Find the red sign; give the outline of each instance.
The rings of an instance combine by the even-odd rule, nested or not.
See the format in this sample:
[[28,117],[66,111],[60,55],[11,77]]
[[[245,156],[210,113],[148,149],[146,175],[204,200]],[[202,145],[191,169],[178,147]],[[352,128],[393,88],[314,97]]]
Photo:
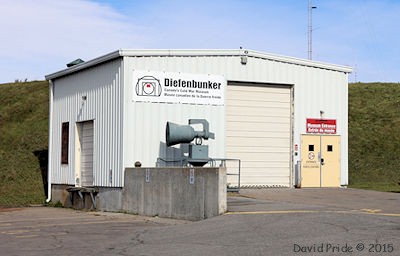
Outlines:
[[306,121],[306,132],[309,133],[328,134],[336,134],[336,119],[315,119],[307,118]]

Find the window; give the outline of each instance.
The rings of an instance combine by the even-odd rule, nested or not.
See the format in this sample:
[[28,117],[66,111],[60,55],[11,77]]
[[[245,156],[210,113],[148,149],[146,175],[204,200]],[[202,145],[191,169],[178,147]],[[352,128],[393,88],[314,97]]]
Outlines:
[[314,151],[314,145],[308,145],[308,151]]
[[333,145],[327,145],[327,151],[329,152],[333,152]]
[[69,141],[69,122],[64,122],[66,123],[62,123],[62,129],[61,148],[61,164],[68,164],[68,159]]

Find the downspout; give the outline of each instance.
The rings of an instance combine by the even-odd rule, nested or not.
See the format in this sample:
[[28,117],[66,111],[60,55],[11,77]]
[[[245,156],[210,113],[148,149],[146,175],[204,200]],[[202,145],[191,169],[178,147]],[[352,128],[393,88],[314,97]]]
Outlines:
[[52,186],[51,182],[52,174],[51,168],[52,160],[52,131],[53,111],[53,91],[54,85],[52,80],[49,80],[50,85],[49,88],[49,124],[48,151],[48,171],[47,175],[48,189],[48,195],[45,203],[49,203],[51,200],[52,191],[51,190]]

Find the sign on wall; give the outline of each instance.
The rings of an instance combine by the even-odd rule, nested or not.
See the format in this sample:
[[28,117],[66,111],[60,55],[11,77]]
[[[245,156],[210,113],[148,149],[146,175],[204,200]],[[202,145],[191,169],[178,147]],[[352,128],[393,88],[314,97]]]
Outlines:
[[309,133],[328,134],[336,134],[336,127],[337,129],[336,123],[336,119],[317,119],[307,118],[306,121],[306,132]]
[[224,105],[225,97],[226,79],[222,76],[218,75],[198,74],[180,73],[153,71],[135,71],[133,73],[133,84],[134,90],[133,97],[133,101],[142,102],[184,103],[191,104],[216,105]]

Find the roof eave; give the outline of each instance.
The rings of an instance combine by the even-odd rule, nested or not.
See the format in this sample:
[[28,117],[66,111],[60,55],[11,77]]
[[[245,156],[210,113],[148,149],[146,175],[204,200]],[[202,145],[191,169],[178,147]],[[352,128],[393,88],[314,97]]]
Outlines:
[[122,49],[118,50],[83,63],[45,76],[46,80],[50,80],[70,74],[113,59],[126,56],[129,57],[174,56],[246,56],[270,60],[280,62],[293,64],[330,70],[348,73],[352,73],[352,68],[348,66],[337,65],[333,64],[320,62],[297,58],[265,53],[250,50],[240,49],[174,49],[170,50],[166,49],[153,49],[149,50],[145,49],[138,50]]
[[124,49],[120,51],[122,56],[138,57],[153,56],[246,56],[260,58],[275,61],[306,66],[319,68],[343,72],[348,73],[352,73],[352,68],[348,66],[332,64],[297,58],[273,54],[264,53],[251,50],[241,49],[197,49],[195,50],[191,49],[187,50],[183,49],[168,50],[164,49],[156,50],[134,50]]
[[118,50],[99,57],[86,62],[81,63],[76,65],[51,74],[45,76],[45,80],[50,80],[64,76],[79,71],[105,62],[122,56],[121,54],[121,50]]
[[286,63],[301,65],[306,66],[318,68],[331,70],[338,71],[346,73],[351,73],[353,69],[352,68],[352,67],[347,66],[321,62],[310,60],[297,58],[293,57],[283,56],[280,55],[263,53],[255,51],[249,51],[249,56],[257,57]]

